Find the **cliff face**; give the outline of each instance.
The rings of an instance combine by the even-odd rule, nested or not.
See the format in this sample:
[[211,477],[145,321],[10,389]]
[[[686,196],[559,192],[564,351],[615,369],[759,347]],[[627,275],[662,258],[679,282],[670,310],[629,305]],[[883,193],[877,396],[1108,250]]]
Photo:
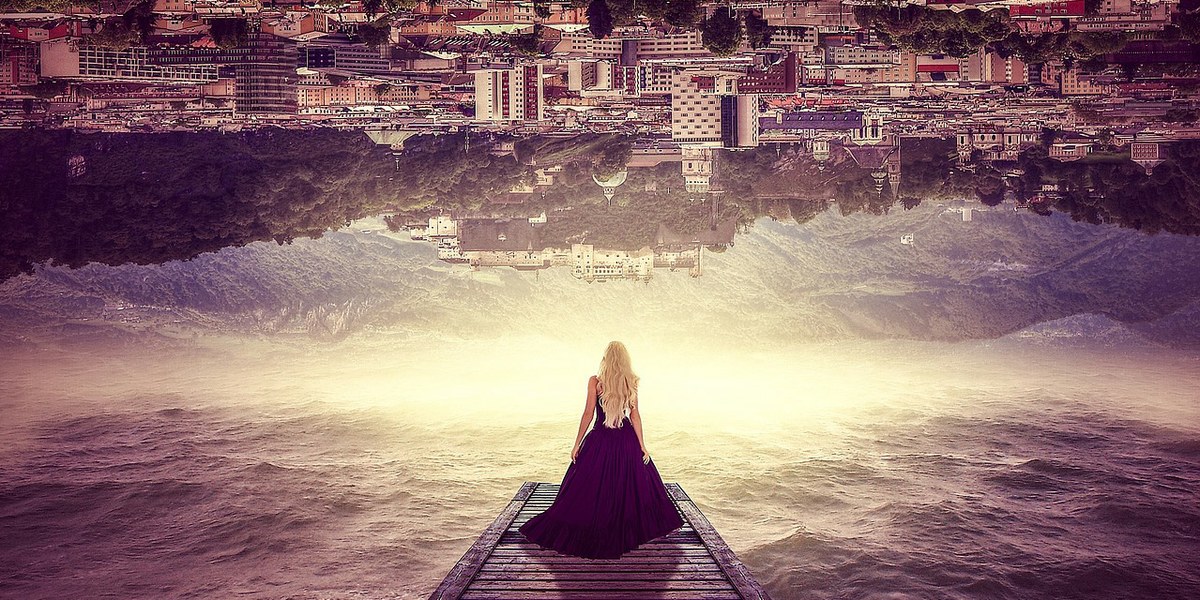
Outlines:
[[92,262],[117,265],[129,262],[147,264],[190,258],[202,253],[269,239],[284,243],[298,237],[316,237],[329,228],[363,216],[389,199],[378,182],[392,176],[392,162],[362,135],[327,131],[262,130],[243,134],[192,133],[141,135],[80,134],[64,131],[25,131],[0,133],[0,170],[6,174],[0,197],[5,217],[0,223],[0,278],[6,278],[47,260],[76,267]]
[[[352,220],[385,212],[418,219],[432,213],[477,213],[524,217],[544,211],[555,216],[543,232],[552,244],[580,241],[630,250],[652,243],[659,224],[687,234],[710,227],[710,201],[685,190],[678,162],[631,170],[610,206],[593,180],[598,170],[615,168],[628,160],[632,137],[583,135],[568,139],[530,138],[517,145],[516,155],[494,152],[499,138],[475,135],[417,136],[406,140],[406,152],[395,157],[358,132],[266,129],[247,133],[83,134],[61,131],[0,131],[0,168],[7,184],[0,188],[0,280],[48,261],[76,267],[92,262],[155,264],[258,241],[285,243],[300,237],[317,237]],[[906,140],[898,147],[835,147],[823,169],[796,146],[765,146],[743,152],[724,152],[715,163],[717,187],[725,190],[717,220],[746,223],[762,215],[802,223],[834,207],[843,215],[862,212],[879,215],[917,204],[1005,194],[1003,183],[994,171],[982,168],[974,173],[955,168],[952,140]],[[1130,161],[1060,164],[1031,149],[1020,160],[1025,173],[1012,187],[1020,195],[1053,182],[1061,191],[1053,206],[1079,220],[1151,231],[1200,232],[1200,189],[1187,174],[1200,160],[1200,143],[1172,144],[1168,159],[1148,178]],[[509,205],[510,190],[534,182],[533,167],[517,160],[561,168],[553,183]],[[892,159],[904,174],[880,183],[869,165]],[[851,158],[852,149],[879,159]]]

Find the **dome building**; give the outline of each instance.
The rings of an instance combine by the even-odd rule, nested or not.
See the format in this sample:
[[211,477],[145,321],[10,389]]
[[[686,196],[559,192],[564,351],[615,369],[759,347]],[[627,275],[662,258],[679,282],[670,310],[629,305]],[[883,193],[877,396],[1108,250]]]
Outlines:
[[615,193],[617,188],[624,184],[628,176],[628,171],[625,169],[605,178],[601,178],[593,174],[592,178],[594,182],[602,188],[606,200],[611,201]]

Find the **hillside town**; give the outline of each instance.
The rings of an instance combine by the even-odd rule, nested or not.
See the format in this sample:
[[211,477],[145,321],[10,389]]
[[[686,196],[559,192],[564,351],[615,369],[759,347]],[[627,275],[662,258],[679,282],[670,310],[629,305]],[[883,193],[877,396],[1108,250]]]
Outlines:
[[1200,89],[1200,7],[1184,2],[1133,0],[897,0],[731,1],[723,4],[684,0],[621,4],[625,0],[557,2],[489,0],[305,2],[294,0],[3,0],[0,15],[0,83],[3,126],[41,125],[111,132],[276,126],[453,131],[469,126],[523,134],[581,131],[668,134],[678,143],[733,148],[810,138],[809,131],[845,131],[853,125],[833,110],[872,112],[889,131],[909,135],[954,135],[965,129],[1016,124],[1093,133],[1100,127],[1120,122],[1159,123],[1155,134],[1192,134]]
[[[400,154],[413,136],[450,134],[483,139],[571,138],[585,134],[608,134],[639,140],[616,161],[595,170],[593,191],[610,203],[632,170],[676,164],[682,191],[698,203],[715,198],[707,234],[687,236],[663,228],[652,246],[609,251],[581,243],[544,247],[538,237],[547,213],[534,207],[503,224],[480,211],[408,216],[414,237],[435,242],[443,259],[481,266],[532,268],[570,264],[580,280],[647,279],[656,267],[701,274],[701,247],[720,248],[733,242],[734,222],[718,214],[721,155],[777,145],[797,149],[819,168],[847,161],[871,175],[877,195],[901,199],[903,143],[916,139],[954,140],[959,170],[985,170],[1000,186],[988,196],[1017,208],[1036,209],[1067,191],[1056,183],[1020,185],[1022,153],[1037,146],[1059,163],[1098,157],[1135,163],[1147,177],[1165,160],[1170,143],[1200,139],[1200,0],[729,0],[721,3],[696,0],[532,0],[351,0],[0,0],[0,127],[109,132],[245,131],[266,127],[359,130]],[[554,187],[563,160],[525,163],[536,175],[490,200],[514,205]],[[974,209],[960,204],[953,210],[969,221]]]

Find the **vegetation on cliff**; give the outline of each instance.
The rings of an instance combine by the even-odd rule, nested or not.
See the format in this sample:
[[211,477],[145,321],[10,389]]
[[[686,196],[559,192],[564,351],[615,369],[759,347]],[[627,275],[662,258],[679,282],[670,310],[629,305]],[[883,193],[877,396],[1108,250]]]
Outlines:
[[[799,145],[768,145],[741,152],[719,152],[709,194],[686,190],[678,162],[628,169],[633,140],[622,136],[587,134],[568,139],[535,137],[516,142],[513,151],[497,151],[512,140],[479,134],[413,137],[396,156],[356,132],[265,130],[246,133],[81,134],[63,131],[12,131],[0,133],[0,169],[8,178],[0,191],[0,280],[48,261],[75,267],[89,263],[161,263],[256,241],[287,243],[298,237],[316,237],[366,215],[391,214],[395,224],[439,213],[523,217],[546,211],[545,240],[556,244],[583,241],[608,247],[634,249],[653,244],[660,224],[687,236],[732,219],[744,227],[763,216],[802,223],[835,206],[840,213],[886,214],[897,204],[909,209],[924,201],[976,200],[991,205],[1010,199],[1029,203],[1038,213],[1065,212],[1080,221],[1117,225],[1152,232],[1200,235],[1200,181],[1192,175],[1200,159],[1200,142],[1162,144],[1163,161],[1148,176],[1124,149],[1107,147],[1080,161],[1062,162],[1049,158],[1042,144],[1026,150],[1015,163],[960,168],[953,140],[903,140],[899,178],[885,177],[880,169],[865,169],[836,144],[828,159],[819,163]],[[550,168],[554,185],[533,187],[538,168]],[[596,182],[622,180],[609,200]]]

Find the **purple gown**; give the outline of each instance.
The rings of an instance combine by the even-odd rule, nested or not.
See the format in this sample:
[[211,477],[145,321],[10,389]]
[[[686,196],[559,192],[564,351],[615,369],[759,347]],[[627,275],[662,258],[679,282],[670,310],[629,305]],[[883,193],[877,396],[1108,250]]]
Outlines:
[[568,466],[556,498],[549,508],[529,520],[518,529],[530,541],[563,554],[596,559],[614,559],[646,542],[670,533],[684,524],[665,487],[653,461],[644,464],[637,436],[628,417],[624,417],[620,428],[611,429],[604,425],[605,416],[598,394],[593,428],[585,435],[575,462]]

